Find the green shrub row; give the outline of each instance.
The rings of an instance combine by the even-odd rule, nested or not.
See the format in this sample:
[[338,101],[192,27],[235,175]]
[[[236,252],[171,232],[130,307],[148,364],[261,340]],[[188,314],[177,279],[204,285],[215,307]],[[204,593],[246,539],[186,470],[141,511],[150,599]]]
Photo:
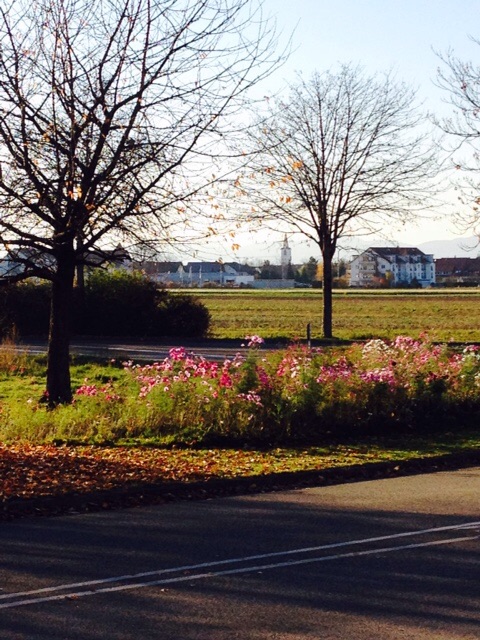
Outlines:
[[[140,273],[121,271],[105,271],[98,269],[91,273],[83,291],[75,290],[74,303],[72,309],[72,332],[77,335],[151,337],[167,336],[190,337],[203,337],[209,332],[210,312],[199,300],[186,294],[174,294],[158,288],[154,282],[146,278]],[[47,283],[26,282],[0,287],[0,335],[5,336],[14,331],[21,336],[44,336],[48,334],[51,285]]]

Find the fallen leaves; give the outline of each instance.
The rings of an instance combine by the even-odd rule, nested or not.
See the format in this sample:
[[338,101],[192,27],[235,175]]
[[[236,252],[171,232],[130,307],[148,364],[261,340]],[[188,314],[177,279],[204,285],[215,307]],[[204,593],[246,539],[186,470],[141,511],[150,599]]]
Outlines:
[[29,515],[44,515],[79,512],[169,501],[179,499],[202,499],[215,495],[256,492],[290,486],[305,486],[402,473],[408,468],[415,470],[439,465],[478,462],[480,454],[477,447],[440,456],[439,452],[411,451],[389,452],[370,446],[346,447],[339,445],[324,448],[292,449],[276,449],[268,451],[209,449],[166,449],[135,446],[102,447],[98,446],[36,445],[26,443],[0,444],[0,520]]
[[[232,478],[320,468],[332,465],[331,457],[323,453],[315,455],[300,450],[295,456],[290,451],[276,450],[269,452],[234,450],[222,450],[160,449],[148,447],[111,447],[36,445],[24,443],[7,445],[0,443],[0,500],[59,495],[70,493],[86,493],[94,491],[111,489],[129,484],[155,483],[171,481],[188,483],[216,478]],[[358,462],[361,455],[352,453],[351,457],[343,456],[343,464]]]

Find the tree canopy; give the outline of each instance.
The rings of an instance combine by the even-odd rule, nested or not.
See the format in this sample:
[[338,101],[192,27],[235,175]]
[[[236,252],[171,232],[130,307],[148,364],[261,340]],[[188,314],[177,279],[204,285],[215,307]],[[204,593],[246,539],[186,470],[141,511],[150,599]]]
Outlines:
[[[459,58],[450,51],[440,57],[442,64],[438,71],[437,82],[447,95],[447,101],[451,108],[451,114],[443,118],[437,118],[436,123],[447,135],[450,146],[449,150],[457,174],[454,181],[460,190],[463,208],[456,210],[455,217],[462,230],[474,230],[480,239],[480,198],[479,194],[480,152],[480,65]],[[480,40],[473,41],[480,45]]]
[[259,122],[251,148],[260,154],[254,157],[255,171],[250,176],[245,175],[237,182],[255,201],[248,214],[252,219],[270,220],[275,225],[293,229],[316,243],[322,255],[324,297],[323,330],[326,337],[332,337],[332,261],[341,239],[353,234],[369,233],[394,219],[406,221],[412,219],[431,187],[431,179],[436,170],[432,145],[427,143],[427,133],[419,127],[425,120],[416,105],[414,91],[388,74],[369,76],[359,67],[344,64],[338,72],[315,73],[310,79],[299,78],[286,97],[273,102],[268,115]]
[[214,180],[206,160],[219,156],[219,141],[236,125],[234,119],[249,89],[273,69],[279,60],[274,51],[275,34],[254,0],[38,0],[13,0],[0,9],[0,243],[14,259],[15,271],[7,274],[12,280],[35,276],[53,281],[47,381],[48,402],[68,401],[71,397],[68,363],[69,310],[76,266],[89,263],[93,251],[96,261],[122,239],[132,243],[163,239],[175,240],[177,224],[192,224],[189,199]]

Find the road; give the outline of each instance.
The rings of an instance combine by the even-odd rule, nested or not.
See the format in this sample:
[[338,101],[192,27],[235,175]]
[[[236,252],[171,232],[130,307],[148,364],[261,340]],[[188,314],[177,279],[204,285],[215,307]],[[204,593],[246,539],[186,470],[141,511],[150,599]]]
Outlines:
[[480,468],[326,487],[90,514],[16,521],[0,526],[2,557],[0,576],[0,637],[4,640],[158,640],[313,640],[478,640],[480,636]]
[[[246,352],[243,340],[211,340],[173,339],[169,342],[161,341],[139,341],[124,339],[109,339],[96,338],[92,339],[78,339],[71,341],[71,354],[97,357],[106,359],[127,360],[131,359],[137,362],[151,362],[161,360],[168,356],[169,350],[174,347],[183,346],[189,351],[209,359],[222,361],[226,358],[232,358],[238,353]],[[46,340],[38,339],[25,339],[17,347],[33,355],[47,353]],[[268,351],[285,345],[272,344],[262,349]],[[6,349],[11,348],[7,345],[0,345],[0,349]]]

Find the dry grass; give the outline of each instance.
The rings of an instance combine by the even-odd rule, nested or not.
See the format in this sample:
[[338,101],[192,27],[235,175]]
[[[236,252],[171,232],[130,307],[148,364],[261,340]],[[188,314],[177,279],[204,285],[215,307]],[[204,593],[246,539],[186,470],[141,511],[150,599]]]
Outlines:
[[18,339],[14,331],[13,333],[3,339],[0,344],[0,375],[2,374],[7,375],[21,371],[27,366],[28,356],[26,352],[20,350],[17,345]]

